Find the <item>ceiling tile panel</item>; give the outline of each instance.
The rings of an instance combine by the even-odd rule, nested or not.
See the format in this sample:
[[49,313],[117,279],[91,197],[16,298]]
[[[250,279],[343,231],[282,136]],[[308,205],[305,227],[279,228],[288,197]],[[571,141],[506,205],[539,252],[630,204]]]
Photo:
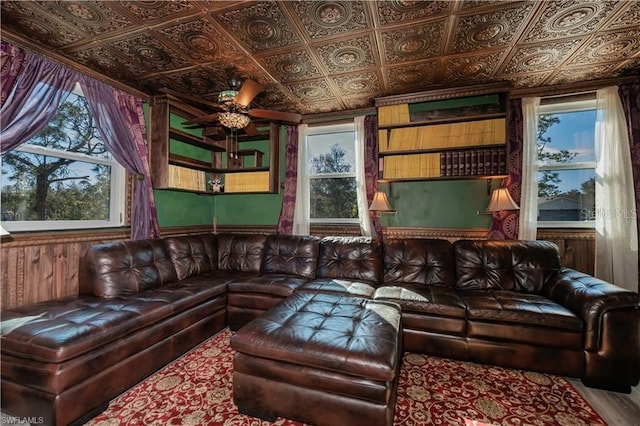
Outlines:
[[167,1],[157,0],[155,1],[118,1],[121,7],[127,10],[138,18],[142,22],[151,22],[165,18],[169,18],[176,19],[176,15],[182,15],[186,13],[193,13],[198,11],[196,4],[187,0],[177,0]]
[[491,53],[461,57],[453,57],[448,60],[446,64],[446,71],[443,76],[443,80],[447,82],[466,80],[473,81],[477,83],[484,81],[488,81],[496,71],[499,66],[501,59],[504,55],[504,51],[497,51]]
[[349,32],[359,31],[368,29],[370,24],[362,1],[328,1],[324,2],[314,1],[297,1],[287,3],[301,23],[301,26],[311,40],[315,40],[330,36],[334,36]]
[[625,3],[626,8],[618,17],[614,19],[606,26],[605,30],[610,30],[624,28],[637,28],[640,24],[640,1],[629,1]]
[[87,34],[95,36],[131,27],[133,23],[128,19],[109,7],[108,2],[98,1],[49,1],[41,2],[42,7],[46,8],[52,15],[70,23],[73,27],[77,28]]
[[441,45],[444,38],[446,20],[442,19],[437,21],[429,22],[399,29],[395,29],[381,32],[381,35],[384,52],[384,62],[388,64],[398,63],[416,60],[422,60],[439,55],[443,49]]
[[32,8],[37,5],[32,3],[21,1],[3,1],[1,13],[2,30],[12,30],[18,33],[28,34],[28,36],[37,42],[41,42],[48,46],[60,48],[84,39],[84,36],[79,32],[66,26],[53,17],[42,13],[37,9]]
[[539,86],[543,84],[550,75],[551,71],[532,73],[520,74],[501,75],[497,76],[502,80],[510,82],[515,88],[527,88]]
[[120,80],[135,80],[136,76],[144,74],[146,70],[141,66],[115,51],[103,46],[96,46],[85,49],[73,51],[69,53],[69,57],[79,63],[99,72],[112,76]]
[[607,62],[614,63],[621,60],[625,60],[640,53],[640,25],[635,29],[629,29],[625,31],[606,33],[594,36],[590,42],[570,61],[570,64],[591,64],[599,62]]
[[323,62],[326,69],[331,73],[340,73],[350,71],[354,71],[377,65],[377,56],[374,50],[373,36],[365,35],[320,45],[315,47],[317,53]]
[[331,79],[338,89],[341,96],[349,97],[350,96],[360,96],[364,93],[380,93],[381,88],[378,76],[375,72],[365,72],[361,73],[356,73],[334,77]]
[[284,86],[298,97],[302,103],[310,102],[311,103],[318,102],[324,100],[335,100],[336,96],[330,88],[328,82],[324,79],[319,79],[319,80],[297,83],[285,84]]
[[145,73],[157,72],[159,70],[166,71],[172,69],[186,67],[192,64],[180,55],[164,46],[157,38],[148,33],[143,33],[132,37],[109,42],[109,47],[118,51],[137,62],[146,70]]
[[219,32],[210,21],[203,17],[186,22],[176,23],[173,25],[160,29],[159,32],[192,58],[197,61],[206,62],[221,61],[229,61],[243,54],[244,53],[228,41],[226,37]]
[[438,60],[426,61],[418,63],[394,66],[386,68],[386,76],[388,83],[389,94],[396,93],[408,93],[415,89],[423,90],[427,87],[434,85],[436,73],[438,69]]
[[294,30],[292,23],[288,20],[277,2],[262,2],[237,9],[213,13],[214,18],[224,26],[232,37],[236,37],[246,48],[255,53],[270,49],[281,48],[300,43],[300,39]]
[[267,70],[280,81],[284,83],[295,81],[311,79],[317,78],[323,75],[310,54],[305,48],[301,50],[293,50],[278,54],[273,54],[260,58],[260,61]]
[[515,74],[549,70],[562,64],[579,44],[582,40],[574,39],[573,40],[561,41],[534,46],[527,46],[516,49],[515,53],[502,71],[503,74]]
[[455,29],[455,37],[452,50],[453,53],[460,53],[474,51],[482,49],[501,47],[512,45],[516,36],[527,21],[527,19],[534,9],[534,4],[530,3],[524,4],[513,4],[512,6],[482,14],[472,14],[459,17]]
[[381,26],[404,24],[408,22],[424,19],[430,19],[445,15],[449,12],[449,8],[453,6],[455,2],[445,1],[406,1],[395,0],[391,1],[380,1],[376,2],[378,19]]
[[583,81],[587,78],[601,78],[606,75],[610,74],[613,70],[613,64],[601,64],[599,65],[591,65],[588,67],[564,67],[555,73],[549,80],[553,84],[565,84],[576,83]]
[[555,0],[542,2],[543,9],[537,21],[534,22],[522,40],[525,43],[545,41],[569,37],[582,36],[593,33],[606,19],[612,15],[623,2],[588,1],[576,0]]

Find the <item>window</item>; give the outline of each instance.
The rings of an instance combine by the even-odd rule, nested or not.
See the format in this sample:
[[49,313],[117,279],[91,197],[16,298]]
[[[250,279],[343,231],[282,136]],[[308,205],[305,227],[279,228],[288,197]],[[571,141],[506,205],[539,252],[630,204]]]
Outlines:
[[596,166],[595,147],[596,98],[592,100],[541,105],[537,137],[538,173],[538,227],[594,227],[595,203],[595,170]]
[[310,223],[358,223],[355,152],[356,148],[355,130],[353,124],[309,128],[306,143],[307,163],[309,191]]
[[69,229],[121,226],[123,221],[125,182],[125,169],[115,161],[107,150],[95,125],[79,86],[76,85],[49,124],[37,134],[14,150],[2,155],[1,211],[3,227],[10,231]]

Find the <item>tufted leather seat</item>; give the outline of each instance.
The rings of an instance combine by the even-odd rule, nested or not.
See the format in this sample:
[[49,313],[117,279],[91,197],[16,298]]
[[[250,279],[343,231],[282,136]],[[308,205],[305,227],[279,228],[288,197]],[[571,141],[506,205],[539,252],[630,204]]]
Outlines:
[[318,425],[392,425],[402,350],[402,327],[399,307],[392,303],[369,300],[355,297],[303,292],[292,295],[238,331],[231,339],[231,346],[236,352],[234,359],[234,400],[240,411],[274,421],[277,415]]
[[[262,256],[261,262],[257,265],[257,271],[255,266],[249,269],[237,269],[242,272],[262,272],[261,275],[239,276],[229,282],[228,287],[228,322],[231,329],[236,330],[263,313],[315,277],[318,259],[319,241],[318,237],[296,236],[283,237],[276,235],[272,235],[265,237],[260,237],[262,242],[259,249]],[[251,236],[236,236],[232,236],[236,244],[248,251],[258,251],[250,243],[238,244],[244,239],[257,237]],[[242,250],[236,249],[233,256],[243,256]],[[231,242],[225,244],[231,247]],[[224,234],[218,238],[225,238]]]

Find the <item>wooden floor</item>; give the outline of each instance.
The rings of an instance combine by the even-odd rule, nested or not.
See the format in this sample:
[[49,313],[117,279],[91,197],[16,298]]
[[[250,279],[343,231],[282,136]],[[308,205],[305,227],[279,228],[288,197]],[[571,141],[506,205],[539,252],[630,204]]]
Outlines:
[[585,387],[579,379],[567,379],[591,406],[592,406],[609,426],[636,426],[640,425],[640,385],[632,388],[631,394],[624,394]]

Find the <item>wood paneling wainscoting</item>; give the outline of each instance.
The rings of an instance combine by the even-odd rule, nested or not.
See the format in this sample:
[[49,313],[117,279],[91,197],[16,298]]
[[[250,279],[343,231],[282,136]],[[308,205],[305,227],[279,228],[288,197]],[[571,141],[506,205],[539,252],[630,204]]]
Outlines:
[[538,229],[537,236],[537,240],[544,240],[552,242],[558,245],[562,266],[574,269],[590,275],[594,275],[595,253],[595,229]]
[[[10,308],[78,293],[78,272],[79,260],[91,246],[101,243],[126,240],[130,234],[129,229],[119,228],[111,230],[75,231],[48,233],[16,233],[2,237],[0,249],[0,309]],[[591,230],[543,230],[538,231],[538,238],[554,242],[559,246],[562,264],[592,275],[595,252],[595,233]],[[460,239],[485,239],[487,233],[486,229],[407,228],[402,227],[388,227],[383,229],[383,238],[439,238],[454,241]],[[311,226],[311,234],[322,237],[333,235],[356,236],[361,235],[358,226],[337,226]],[[276,226],[218,226],[218,232],[260,233],[268,234],[276,232]],[[212,231],[211,226],[197,226],[162,228],[162,237],[193,234]]]

